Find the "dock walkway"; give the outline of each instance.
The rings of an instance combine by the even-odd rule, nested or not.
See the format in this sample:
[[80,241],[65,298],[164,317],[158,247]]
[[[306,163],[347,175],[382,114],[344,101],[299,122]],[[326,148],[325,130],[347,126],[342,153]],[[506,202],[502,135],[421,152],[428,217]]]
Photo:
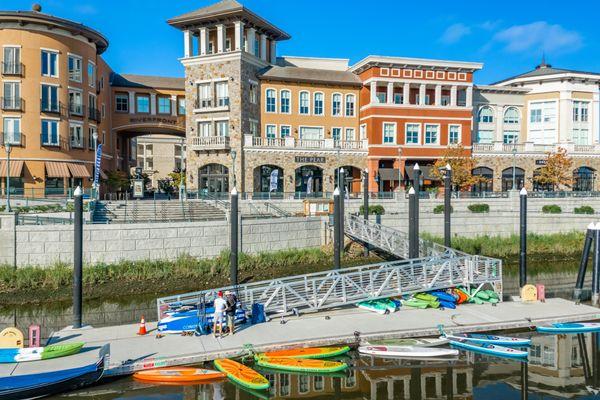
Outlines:
[[[76,330],[63,329],[50,337],[50,343],[77,341],[85,341],[87,346],[98,347],[110,342],[112,356],[106,373],[113,376],[129,374],[135,371],[157,367],[189,364],[212,360],[217,358],[238,356],[243,353],[246,345],[251,345],[257,351],[287,347],[327,345],[342,343],[356,343],[356,335],[370,339],[427,336],[437,335],[437,324],[443,324],[449,332],[470,332],[525,328],[537,324],[600,319],[600,309],[585,305],[577,305],[567,300],[555,298],[542,303],[525,304],[514,302],[504,302],[494,306],[490,304],[479,305],[469,304],[460,306],[454,310],[420,310],[404,308],[393,314],[381,315],[351,307],[286,318],[286,324],[281,324],[279,319],[253,326],[246,326],[233,336],[216,339],[210,335],[197,337],[169,335],[157,340],[153,332],[145,336],[137,336],[138,324]],[[0,375],[14,373],[14,364],[0,365]],[[25,368],[51,368],[51,364],[35,362]],[[63,364],[81,359],[62,359]],[[89,352],[81,355],[89,354],[90,360],[98,352]],[[149,328],[154,329],[157,323],[150,323]]]

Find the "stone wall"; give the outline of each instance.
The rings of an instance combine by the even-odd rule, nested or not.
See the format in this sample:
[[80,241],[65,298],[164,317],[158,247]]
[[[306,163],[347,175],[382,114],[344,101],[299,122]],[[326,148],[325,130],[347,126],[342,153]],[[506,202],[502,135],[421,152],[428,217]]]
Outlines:
[[[201,258],[212,258],[229,248],[229,227],[227,221],[214,221],[210,222],[127,224],[84,225],[84,263],[88,264],[116,262],[120,260],[172,260],[183,254]],[[320,218],[287,218],[281,219],[243,220],[240,232],[241,251],[247,253],[255,253],[265,251],[275,251],[294,248],[298,249],[319,247],[324,240],[323,223]],[[18,266],[36,265],[47,266],[59,262],[71,263],[73,258],[73,226],[64,225],[20,226],[15,227],[8,222],[11,218],[1,217],[0,238],[8,238],[16,233],[16,262]],[[6,240],[0,246],[0,263],[12,264],[15,250],[14,241]]]

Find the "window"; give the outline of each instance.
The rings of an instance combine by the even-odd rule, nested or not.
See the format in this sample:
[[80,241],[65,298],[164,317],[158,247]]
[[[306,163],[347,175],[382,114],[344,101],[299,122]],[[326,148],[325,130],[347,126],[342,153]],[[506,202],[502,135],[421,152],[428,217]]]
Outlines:
[[78,56],[74,55],[69,55],[68,60],[69,80],[77,82],[82,82],[82,58]]
[[520,119],[519,116],[519,112],[517,108],[513,107],[508,107],[510,108],[507,108],[504,114],[504,124],[518,124]]
[[137,95],[136,98],[136,112],[139,113],[149,113],[150,111],[150,97],[147,95]]
[[266,112],[273,113],[277,112],[276,111],[276,91],[273,89],[267,89],[266,92]]
[[355,129],[353,128],[346,128],[345,133],[345,140],[348,141],[355,141]]
[[3,87],[2,110],[21,110],[20,84],[20,82],[4,82]]
[[542,119],[541,114],[542,116],[542,110],[540,109],[534,109],[530,110],[530,122],[533,123],[541,123]]
[[53,120],[42,119],[41,123],[42,131],[41,133],[42,145],[54,146],[58,146],[59,142],[58,127],[59,121]]
[[106,108],[104,103],[102,103],[101,108],[101,115],[103,119],[106,117]]
[[6,117],[3,120],[3,126],[4,142],[5,144],[20,145],[21,143],[21,122],[20,118]]
[[184,161],[186,157],[185,152],[186,154],[186,145],[176,144],[174,147],[174,170],[176,170],[181,171],[184,167]]
[[305,115],[309,114],[309,93],[304,91],[299,93],[299,99],[300,97],[299,106],[299,113],[301,114],[305,114]]
[[376,96],[378,104],[379,103],[387,103],[387,92],[383,91],[384,92],[376,92]]
[[214,52],[214,46],[213,42],[210,42],[208,43],[207,54],[213,54]]
[[576,122],[587,122],[588,120],[588,102],[580,101],[573,101],[573,121]]
[[425,136],[424,143],[427,144],[437,144],[439,135],[438,134],[439,129],[439,125],[427,124],[425,126]]
[[320,92],[318,92],[314,94],[314,115],[323,115],[324,111],[324,94]]
[[452,145],[460,143],[461,131],[461,126],[459,125],[449,125],[449,132],[448,143]]
[[216,121],[216,132],[217,136],[226,137],[230,136],[229,135],[229,121],[227,120],[224,120],[220,121]]
[[450,96],[448,95],[442,95],[441,98],[441,104],[442,106],[446,106],[450,105]]
[[323,128],[321,127],[300,127],[300,139],[307,140],[319,140],[323,139]]
[[230,52],[232,50],[231,43],[231,39],[227,38],[225,41],[225,50],[226,52]]
[[290,101],[291,99],[291,92],[288,90],[282,90],[280,93],[280,112],[285,114],[289,114],[291,111]]
[[254,43],[254,54],[256,57],[260,57],[260,41],[258,36],[255,36]]
[[272,139],[276,138],[276,125],[266,125],[266,138],[268,139]]
[[96,66],[93,62],[89,61],[88,62],[88,66],[87,70],[88,78],[88,83],[90,87],[96,87]]
[[170,97],[160,96],[157,98],[158,106],[158,113],[161,114],[171,114],[171,101]]
[[257,137],[259,136],[260,132],[259,133],[259,128],[258,121],[254,120],[250,120],[250,132],[252,136]]
[[491,130],[480,130],[477,132],[476,139],[476,143],[488,144],[492,143],[493,139],[493,131]]
[[346,94],[345,114],[346,117],[353,117],[355,114],[355,96],[352,94],[348,94],[347,96]]
[[58,91],[58,87],[56,86],[42,84],[41,89],[41,108],[42,112],[59,112]]
[[21,70],[20,55],[21,49],[18,47],[4,47],[3,58],[3,66],[2,73],[10,75],[19,75],[23,72]]
[[394,123],[383,123],[383,144],[395,144],[396,140],[396,124]]
[[552,144],[557,142],[557,136],[558,128],[556,123],[557,119],[557,101],[538,101],[529,103],[529,116],[530,124],[528,128],[527,140],[537,144]]
[[478,117],[478,121],[481,123],[493,123],[493,112],[491,108],[486,106],[480,109]]
[[145,171],[153,171],[153,144],[137,144],[137,167],[141,168]]
[[125,113],[129,112],[129,98],[128,94],[124,93],[117,93],[115,96],[115,111],[118,112]]
[[90,119],[98,121],[100,119],[99,116],[99,111],[97,108],[97,100],[96,96],[92,93],[88,93],[88,115]]
[[177,98],[178,110],[178,114],[181,115],[185,115],[186,111],[185,102],[185,98],[183,97],[179,97]]
[[58,53],[53,51],[45,50],[41,50],[41,66],[42,76],[54,77],[58,77]]
[[198,97],[199,101],[198,104],[198,108],[208,108],[212,107],[212,98],[211,83],[203,83],[198,85]]
[[225,107],[229,106],[229,99],[228,82],[225,81],[221,81],[216,83],[217,105],[219,107]]
[[405,140],[406,144],[419,144],[420,130],[420,124],[406,124],[406,138]]
[[83,126],[80,124],[70,124],[69,128],[70,138],[70,146],[73,148],[83,148]]
[[341,116],[342,114],[342,95],[338,93],[334,93],[332,97],[332,116]]
[[[88,129],[88,149],[95,149],[96,144],[97,140],[97,128],[91,125]],[[94,136],[96,136],[96,139],[94,139]]]
[[503,134],[503,143],[508,144],[514,144],[518,142],[518,132],[514,131],[505,131]]
[[401,93],[394,93],[394,103],[397,104],[402,104],[403,102],[403,94]]
[[580,129],[574,128],[573,131],[573,140],[574,144],[579,145],[585,145],[589,144],[588,135],[588,129]]
[[[425,96],[425,102],[422,104],[426,105],[430,105],[430,97],[427,93]],[[418,94],[416,94],[416,103],[417,105],[421,104],[420,101],[420,95]]]
[[341,136],[342,128],[337,127],[333,127],[335,128],[332,128],[332,136],[333,140],[337,141],[341,140]]
[[83,107],[82,92],[77,90],[69,90],[69,113],[75,115],[82,116],[84,112]]
[[280,134],[281,138],[290,137],[291,135],[291,126],[287,125],[281,125],[280,128]]
[[258,90],[258,84],[254,82],[250,82],[250,94],[249,99],[251,104],[257,104]]
[[202,122],[198,122],[198,136],[201,137],[207,137],[212,136],[212,123],[209,121],[200,121]]

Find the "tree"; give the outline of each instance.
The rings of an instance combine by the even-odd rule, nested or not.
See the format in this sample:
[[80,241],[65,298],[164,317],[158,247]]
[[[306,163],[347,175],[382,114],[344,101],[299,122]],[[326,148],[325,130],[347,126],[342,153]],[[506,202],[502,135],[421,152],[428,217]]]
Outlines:
[[573,160],[567,155],[567,150],[559,146],[557,152],[547,152],[546,164],[538,169],[536,175],[534,175],[533,180],[538,184],[552,186],[557,189],[570,188],[573,180],[572,169]]
[[171,180],[173,181],[173,185],[178,189],[181,184],[182,179],[185,186],[186,182],[186,178],[185,174],[181,171],[179,170],[175,170],[168,175]]
[[439,169],[445,169],[448,163],[452,169],[452,184],[462,190],[468,190],[474,185],[485,182],[487,179],[481,176],[473,175],[472,172],[476,165],[475,159],[461,146],[453,146],[447,148],[442,158],[436,160],[432,174],[439,179],[443,179],[443,174]]
[[112,171],[107,171],[107,178],[105,182],[111,192],[116,192],[127,191],[130,185],[130,181],[127,173],[123,171],[119,170]]

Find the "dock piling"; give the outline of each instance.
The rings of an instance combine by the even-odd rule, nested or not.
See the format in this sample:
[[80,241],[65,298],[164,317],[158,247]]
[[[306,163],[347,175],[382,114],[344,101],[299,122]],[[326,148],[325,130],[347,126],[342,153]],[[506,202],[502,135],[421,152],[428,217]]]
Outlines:
[[597,223],[593,232],[594,236],[594,249],[592,265],[592,294],[591,298],[592,302],[592,305],[597,306],[599,302],[600,292],[600,286],[599,288],[600,280],[600,223]]
[[409,196],[408,212],[409,220],[408,227],[409,249],[408,253],[410,258],[415,258],[415,246],[416,248],[415,239],[415,198],[416,196],[414,187],[411,187],[408,192]]
[[340,239],[342,236],[340,230],[341,227],[340,222],[340,194],[339,187],[334,190],[333,196],[334,198],[334,208],[333,212],[334,226],[334,241],[333,245],[334,251],[334,269],[340,269],[341,265],[341,252]]
[[230,277],[232,286],[238,286],[238,253],[239,249],[238,242],[238,232],[239,228],[238,223],[239,196],[235,186],[231,192],[230,204],[231,202],[230,213],[230,253],[231,251],[230,260]]
[[446,164],[446,170],[444,176],[444,245],[448,248],[452,247],[451,246],[451,188],[452,170],[450,164]]
[[522,188],[520,192],[520,242],[519,265],[519,287],[521,288],[527,284],[527,266],[526,262],[527,254],[527,192],[525,188]]
[[[369,217],[369,188],[368,190],[369,174],[368,169],[363,170],[363,216],[365,221],[368,221]],[[364,243],[364,256],[367,257],[369,256],[369,247],[368,243]]]
[[79,185],[74,192],[74,251],[73,290],[73,328],[78,329],[82,327],[82,284],[83,262],[83,193]]
[[527,400],[528,398],[528,362],[521,362],[521,400]]
[[582,255],[580,262],[576,283],[573,295],[573,299],[578,303],[580,302],[581,298],[581,294],[585,279],[586,272],[592,243],[594,239],[595,225],[594,223],[590,223],[587,228],[584,243]]
[[419,241],[420,234],[419,229],[420,205],[419,205],[421,186],[421,171],[418,163],[415,163],[413,170],[413,185],[415,190],[414,209],[414,239],[415,251],[412,258],[417,258],[420,256]]

